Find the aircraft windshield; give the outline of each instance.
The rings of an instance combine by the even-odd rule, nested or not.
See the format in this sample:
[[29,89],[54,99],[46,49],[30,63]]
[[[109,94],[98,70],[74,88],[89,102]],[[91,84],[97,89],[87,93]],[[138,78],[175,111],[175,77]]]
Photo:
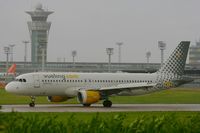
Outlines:
[[18,79],[15,79],[15,81],[20,82],[26,82],[26,79],[20,79],[22,78]]

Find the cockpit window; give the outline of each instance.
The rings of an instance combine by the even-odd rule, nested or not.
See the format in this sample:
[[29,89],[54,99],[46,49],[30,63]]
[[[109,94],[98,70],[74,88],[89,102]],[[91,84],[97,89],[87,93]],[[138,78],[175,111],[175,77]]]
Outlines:
[[15,81],[20,82],[26,82],[26,79],[15,79]]

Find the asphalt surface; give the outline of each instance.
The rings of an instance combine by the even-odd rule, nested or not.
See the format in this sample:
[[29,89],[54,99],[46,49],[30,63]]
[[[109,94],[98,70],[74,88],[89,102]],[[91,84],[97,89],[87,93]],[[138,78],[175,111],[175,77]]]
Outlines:
[[18,112],[133,112],[142,111],[146,112],[151,111],[200,111],[200,104],[113,104],[113,106],[109,108],[105,108],[102,104],[95,104],[89,107],[84,107],[80,104],[38,104],[34,107],[29,107],[29,105],[1,105],[2,109],[1,107],[0,112],[13,112],[11,111]]

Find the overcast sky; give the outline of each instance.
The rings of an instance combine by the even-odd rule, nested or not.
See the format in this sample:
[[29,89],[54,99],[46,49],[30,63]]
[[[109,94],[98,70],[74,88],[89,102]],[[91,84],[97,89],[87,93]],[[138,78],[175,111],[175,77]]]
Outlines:
[[[146,62],[145,52],[151,51],[152,55],[149,62],[160,62],[160,53],[157,42],[161,40],[167,43],[167,47],[165,51],[165,57],[166,59],[181,40],[189,40],[193,46],[196,40],[199,40],[200,36],[200,0],[0,0],[0,61],[5,60],[5,55],[3,51],[3,47],[10,44],[17,44],[14,48],[14,60],[23,61],[24,57],[24,46],[22,43],[23,40],[30,40],[27,22],[31,20],[30,16],[24,11],[34,10],[35,6],[38,2],[42,3],[44,8],[55,12],[48,17],[48,20],[52,22],[52,23],[49,35],[48,50],[48,61],[63,61],[63,57],[68,61],[72,61],[71,52],[73,50],[77,50],[77,61],[82,62],[107,62],[106,47],[114,47],[114,54],[112,58],[113,63],[118,61],[118,48],[115,42],[123,42],[122,51],[122,62]],[[30,61],[31,56],[29,44],[28,59]]]

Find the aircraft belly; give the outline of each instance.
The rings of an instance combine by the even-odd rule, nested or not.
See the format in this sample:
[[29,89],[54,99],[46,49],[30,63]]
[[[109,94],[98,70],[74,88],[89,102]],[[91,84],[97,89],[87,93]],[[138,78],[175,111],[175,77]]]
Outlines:
[[43,90],[42,90],[45,94],[47,96],[56,96],[65,95],[65,90],[67,89],[63,86],[60,86],[56,84],[57,85],[47,85],[43,86]]
[[64,92],[67,96],[72,97],[77,96],[78,90],[81,88],[79,87],[69,87],[65,90],[64,91],[66,92]]

